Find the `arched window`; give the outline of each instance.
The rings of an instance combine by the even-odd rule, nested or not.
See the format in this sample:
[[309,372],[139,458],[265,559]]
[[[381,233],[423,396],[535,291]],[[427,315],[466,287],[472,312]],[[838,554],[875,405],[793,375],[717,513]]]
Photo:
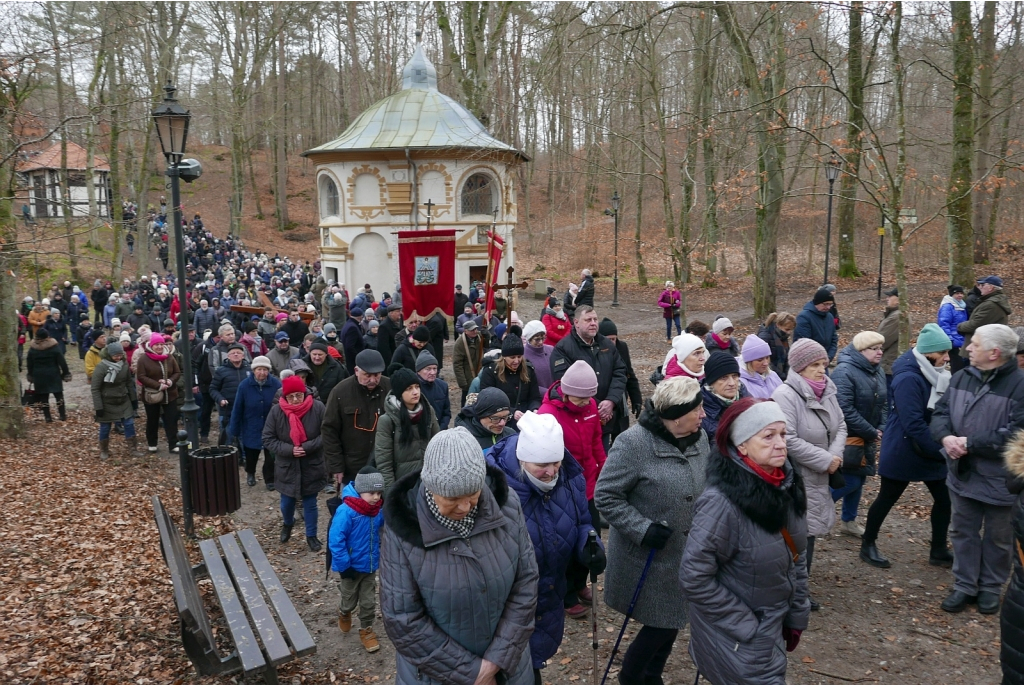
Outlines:
[[461,198],[461,209],[463,215],[491,215],[495,205],[493,189],[493,178],[483,174],[474,174],[468,178],[463,187]]
[[320,198],[321,218],[326,218],[332,216],[338,216],[340,213],[340,200],[338,187],[332,179],[326,175],[322,175],[320,179]]

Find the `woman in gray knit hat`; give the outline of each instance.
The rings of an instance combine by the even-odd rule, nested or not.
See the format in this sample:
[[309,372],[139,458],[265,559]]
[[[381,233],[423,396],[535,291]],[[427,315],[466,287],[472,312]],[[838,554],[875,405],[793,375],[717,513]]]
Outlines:
[[380,599],[384,625],[396,651],[398,685],[417,685],[459,683],[529,685],[534,681],[529,642],[536,618],[538,568],[518,497],[512,497],[503,471],[487,464],[476,439],[464,428],[458,427],[434,435],[425,451],[422,469],[409,474],[393,484],[385,501],[385,526],[381,541]]

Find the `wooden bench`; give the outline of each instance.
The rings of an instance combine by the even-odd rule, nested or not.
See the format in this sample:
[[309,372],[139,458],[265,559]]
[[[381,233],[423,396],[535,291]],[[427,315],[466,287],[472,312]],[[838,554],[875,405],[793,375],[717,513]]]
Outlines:
[[[170,571],[185,650],[198,672],[203,675],[228,674],[242,672],[246,675],[262,674],[266,683],[278,683],[277,666],[297,658],[315,653],[316,645],[251,530],[246,530],[199,542],[204,564],[191,565],[181,535],[157,496],[152,496],[152,503],[164,558]],[[203,576],[209,576],[223,612],[234,648],[233,652],[223,658],[219,653],[197,582]]]

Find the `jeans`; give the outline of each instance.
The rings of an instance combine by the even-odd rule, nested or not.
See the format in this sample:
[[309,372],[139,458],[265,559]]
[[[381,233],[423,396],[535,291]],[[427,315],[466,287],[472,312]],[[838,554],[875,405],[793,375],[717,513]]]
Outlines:
[[[318,516],[317,499],[316,495],[302,497],[303,514],[305,525],[305,533],[308,538],[316,537],[317,533],[317,520]],[[294,525],[294,516],[297,499],[282,494],[280,504],[284,524],[289,526]]]
[[672,339],[672,326],[674,322],[678,336],[682,334],[680,316],[677,314],[670,318],[665,318],[667,338]]
[[[264,462],[262,471],[263,479],[266,484],[270,484],[274,483],[275,475],[274,476],[275,458],[272,452],[268,449],[264,448],[262,451],[264,456]],[[244,448],[245,468],[246,474],[255,475],[256,467],[258,463],[261,450],[246,447]]]
[[[865,532],[862,537],[863,542],[871,544],[876,541],[882,524],[890,511],[908,486],[910,482],[891,479],[881,476],[878,496],[869,509],[865,526]],[[930,515],[932,530],[931,546],[933,550],[946,550],[947,537],[951,514],[951,507],[949,491],[944,479],[924,481],[934,499]]]
[[[136,436],[133,416],[123,420],[124,430],[124,434],[126,438],[132,438]],[[105,440],[109,439],[113,424],[110,422],[101,422],[99,425],[99,440]]]
[[370,628],[374,622],[376,602],[376,593],[375,572],[359,573],[356,579],[341,578],[339,584],[340,596],[339,609],[342,614],[351,614],[357,607],[359,611],[360,629]]
[[857,517],[859,505],[865,480],[865,476],[843,474],[846,484],[843,488],[837,489],[830,488],[833,502],[839,501],[840,497],[843,501],[841,519],[845,522],[854,521]]

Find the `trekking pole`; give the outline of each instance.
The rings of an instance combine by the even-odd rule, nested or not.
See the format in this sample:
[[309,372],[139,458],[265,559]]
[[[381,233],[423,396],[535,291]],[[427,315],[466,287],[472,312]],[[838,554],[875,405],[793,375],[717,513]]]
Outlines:
[[626,616],[613,648],[600,685],[605,685],[609,672],[620,645],[622,638],[635,607],[657,550],[658,549],[652,548],[649,553],[641,575],[627,610]]
[[[598,602],[597,591],[597,572],[592,569],[590,571],[592,614],[592,640],[593,662],[593,672],[592,679],[593,685],[597,685],[598,671],[598,644],[597,621]],[[590,558],[593,559],[597,551],[598,544],[596,531],[592,529],[588,534],[588,546],[590,553]]]

